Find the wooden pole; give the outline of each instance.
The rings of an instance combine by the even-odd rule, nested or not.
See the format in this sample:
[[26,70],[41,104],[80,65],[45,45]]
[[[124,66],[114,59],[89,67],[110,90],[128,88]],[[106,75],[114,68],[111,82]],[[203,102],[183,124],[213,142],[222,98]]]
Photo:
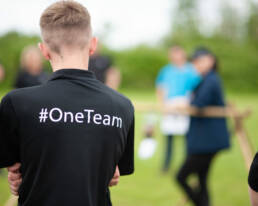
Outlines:
[[246,109],[245,111],[241,112],[235,112],[234,108],[232,106],[220,107],[211,106],[211,107],[200,108],[184,105],[186,106],[178,106],[162,105],[150,104],[142,103],[136,102],[138,103],[134,103],[134,106],[137,112],[153,112],[167,114],[174,114],[187,115],[199,117],[203,117],[220,118],[225,117],[223,118],[244,117],[248,117],[251,113],[250,109]]
[[[254,149],[253,148],[251,143],[250,145],[250,141],[248,137],[246,129],[244,127],[244,121],[245,117],[235,115],[233,118],[233,119],[235,126],[235,133],[237,137],[240,147],[245,163],[245,164],[247,171],[249,171],[253,158],[254,153]],[[231,107],[233,108],[233,112],[237,114],[237,109],[236,111],[235,107]]]

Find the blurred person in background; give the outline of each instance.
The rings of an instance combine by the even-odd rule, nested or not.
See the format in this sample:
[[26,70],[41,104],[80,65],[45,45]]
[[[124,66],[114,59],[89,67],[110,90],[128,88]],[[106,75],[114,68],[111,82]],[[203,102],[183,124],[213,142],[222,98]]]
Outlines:
[[43,64],[42,57],[39,50],[36,46],[28,46],[23,49],[21,56],[21,69],[17,76],[15,84],[15,88],[21,88],[35,86],[39,85],[46,82],[48,79],[48,75],[43,70]]
[[[161,107],[172,105],[183,105],[188,104],[191,92],[195,89],[200,82],[201,78],[199,74],[190,63],[187,62],[187,57],[185,52],[183,48],[179,46],[173,46],[169,51],[169,55],[170,63],[164,67],[163,67],[158,75],[156,82],[157,93],[158,101]],[[169,169],[172,156],[172,149],[173,137],[176,135],[185,135],[188,129],[189,125],[189,117],[184,115],[167,115],[165,114],[161,122],[161,129],[162,133],[166,136],[166,143],[165,156],[162,169],[163,172],[167,172]]]
[[[191,117],[189,130],[186,137],[187,145],[187,153],[186,158],[182,166],[177,175],[177,180],[184,191],[196,206],[210,206],[210,201],[207,182],[209,171],[212,161],[220,150],[230,148],[229,134],[225,118],[213,118]],[[217,69],[217,62],[215,56],[208,50],[204,48],[196,50],[193,56],[193,64],[201,75],[203,80],[193,93],[191,105],[198,108],[213,106],[224,107],[225,105],[223,92],[220,79],[216,71]],[[190,186],[187,181],[189,176],[193,174],[197,175],[199,183],[197,188]]]
[[96,52],[93,56],[90,57],[89,64],[89,71],[92,71],[95,75],[97,79],[111,88],[115,90],[117,90],[119,87],[121,80],[121,75],[118,69],[114,67],[112,67],[112,63],[113,65],[111,58],[105,55],[101,54],[99,47]]
[[109,87],[115,90],[118,90],[121,82],[121,75],[120,71],[116,68],[115,67],[111,67],[111,69],[110,67],[106,73],[106,79],[105,84]]
[[4,68],[0,63],[0,83],[3,82],[3,81],[5,77],[5,72]]

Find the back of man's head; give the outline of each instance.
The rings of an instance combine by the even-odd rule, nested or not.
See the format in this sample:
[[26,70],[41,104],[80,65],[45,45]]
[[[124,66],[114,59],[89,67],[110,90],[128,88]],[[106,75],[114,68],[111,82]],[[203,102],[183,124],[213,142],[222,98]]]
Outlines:
[[40,19],[40,24],[43,41],[47,44],[52,51],[58,54],[60,54],[63,47],[68,47],[72,49],[74,48],[78,49],[82,49],[87,46],[91,38],[92,33],[91,28],[91,18],[89,13],[85,7],[74,1],[68,0],[66,1],[59,1],[49,6],[43,13]]

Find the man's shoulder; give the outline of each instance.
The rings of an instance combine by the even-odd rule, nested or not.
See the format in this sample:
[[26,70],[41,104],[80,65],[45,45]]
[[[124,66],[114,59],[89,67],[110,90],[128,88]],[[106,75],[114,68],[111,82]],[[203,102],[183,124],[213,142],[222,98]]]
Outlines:
[[29,97],[33,97],[35,95],[40,95],[41,92],[43,88],[43,85],[39,85],[41,86],[34,86],[30,87],[22,88],[15,89],[6,94],[4,98],[2,99],[6,98],[10,98],[11,100],[19,98],[19,99],[24,98],[22,99],[27,99]]
[[29,94],[33,92],[38,92],[36,91],[43,90],[41,89],[45,86],[43,85],[37,85],[39,86],[34,86],[22,88],[15,89],[9,92],[8,95],[13,96],[17,96],[27,94]]
[[129,98],[119,92],[112,89],[104,85],[104,86],[106,90],[106,92],[114,101],[115,102],[122,106],[130,111],[134,111],[134,107],[133,104]]

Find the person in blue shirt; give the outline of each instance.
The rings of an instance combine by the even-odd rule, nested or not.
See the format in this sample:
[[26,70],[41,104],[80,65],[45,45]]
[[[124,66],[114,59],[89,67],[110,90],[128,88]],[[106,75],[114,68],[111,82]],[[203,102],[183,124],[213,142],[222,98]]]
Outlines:
[[[184,49],[179,46],[175,46],[170,49],[169,53],[170,63],[162,68],[158,75],[156,81],[157,95],[159,103],[161,107],[172,105],[179,105],[188,103],[191,92],[197,87],[201,80],[201,76],[199,74],[195,69],[192,64],[187,62],[187,57]],[[172,156],[172,150],[173,136],[178,135],[185,135],[188,129],[189,125],[189,117],[180,115],[169,115],[165,114],[162,119],[161,124],[161,129],[162,133],[166,136],[166,142],[165,157],[162,169],[163,172],[167,172],[169,169]]]
[[[186,146],[187,150],[186,158],[182,166],[177,175],[177,180],[190,200],[197,206],[209,206],[210,204],[207,181],[209,171],[212,161],[219,151],[230,147],[229,134],[225,118],[215,118],[191,117],[189,130],[186,137],[187,142]],[[223,92],[220,79],[216,71],[217,67],[216,57],[211,52],[203,48],[197,50],[193,56],[193,63],[197,70],[202,74],[203,80],[193,93],[193,96],[191,101],[191,105],[198,108],[202,108],[210,106],[214,106],[221,107],[225,106]],[[196,174],[199,180],[199,184],[197,188],[192,188],[187,182],[187,178],[192,174]]]

